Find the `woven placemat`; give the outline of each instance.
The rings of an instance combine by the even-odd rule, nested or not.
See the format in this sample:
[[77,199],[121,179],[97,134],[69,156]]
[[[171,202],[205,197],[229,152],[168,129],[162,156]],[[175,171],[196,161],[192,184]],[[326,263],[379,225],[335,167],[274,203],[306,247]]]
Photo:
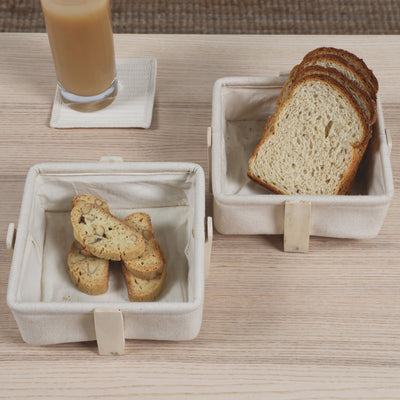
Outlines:
[[[395,0],[274,0],[198,0],[194,1],[180,0],[143,0],[139,1],[125,0],[112,0],[113,28],[115,33],[155,33],[234,34],[400,34],[400,0]],[[45,28],[39,0],[0,0],[0,32],[44,32]]]

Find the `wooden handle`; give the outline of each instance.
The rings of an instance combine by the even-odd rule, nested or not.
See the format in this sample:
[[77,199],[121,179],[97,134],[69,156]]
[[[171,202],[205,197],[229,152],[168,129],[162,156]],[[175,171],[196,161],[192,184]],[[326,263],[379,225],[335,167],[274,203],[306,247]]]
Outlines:
[[121,310],[106,308],[98,308],[94,310],[94,322],[99,354],[102,355],[124,355],[125,339],[123,317]]
[[311,203],[308,201],[303,201],[291,200],[285,202],[284,234],[284,251],[289,252],[308,252],[309,244],[311,209]]

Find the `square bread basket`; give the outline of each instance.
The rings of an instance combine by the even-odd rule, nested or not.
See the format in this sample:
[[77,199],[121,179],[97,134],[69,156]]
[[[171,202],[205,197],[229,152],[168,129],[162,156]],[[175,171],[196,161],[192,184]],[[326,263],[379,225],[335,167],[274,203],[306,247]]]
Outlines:
[[305,234],[328,237],[364,239],[375,237],[379,232],[384,221],[393,193],[393,181],[390,160],[390,148],[384,126],[382,109],[379,97],[377,103],[377,121],[374,127],[373,135],[361,165],[351,194],[346,196],[306,196],[302,195],[292,196],[274,194],[247,178],[248,161],[260,139],[268,116],[274,113],[276,101],[287,75],[283,74],[275,77],[236,77],[220,79],[214,84],[211,134],[209,132],[209,144],[211,151],[212,188],[214,197],[214,223],[217,230],[224,234],[285,234],[295,225],[306,226]]
[[[23,339],[29,344],[38,345],[96,340],[99,336],[106,337],[110,327],[112,334],[121,335],[116,339],[189,340],[198,335],[202,320],[205,271],[204,264],[205,238],[205,202],[204,173],[199,165],[188,163],[157,163],[95,162],[91,163],[54,163],[40,164],[31,168],[27,176],[19,220],[14,243],[12,227],[8,241],[14,250],[12,259],[7,298]],[[119,265],[110,267],[110,283],[108,292],[99,296],[90,296],[78,291],[69,278],[66,263],[69,247],[73,239],[73,234],[69,216],[72,196],[81,193],[93,194],[106,200],[113,214],[122,219],[133,211],[144,211],[150,214],[156,237],[164,251],[167,261],[167,275],[161,295],[154,302],[144,303],[129,302],[126,288]],[[113,324],[122,323],[119,332]]]

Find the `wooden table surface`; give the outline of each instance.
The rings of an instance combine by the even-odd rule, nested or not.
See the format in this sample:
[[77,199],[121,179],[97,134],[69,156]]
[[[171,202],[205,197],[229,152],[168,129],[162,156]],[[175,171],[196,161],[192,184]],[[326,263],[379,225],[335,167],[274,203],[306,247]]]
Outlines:
[[[88,398],[171,398],[323,400],[330,399],[400,399],[400,196],[397,192],[400,174],[400,36],[287,36],[115,35],[116,53],[119,58],[154,56],[158,61],[157,92],[151,129],[50,129],[49,121],[55,86],[54,70],[46,34],[1,34],[0,39],[0,211],[0,398],[82,398],[84,392]],[[34,347],[24,343],[5,300],[11,259],[4,243],[8,224],[18,220],[26,172],[37,162],[97,160],[102,156],[119,156],[128,161],[188,161],[200,164],[208,174],[206,130],[211,123],[212,88],[216,79],[226,76],[263,76],[290,69],[311,49],[322,45],[331,45],[348,49],[362,57],[378,76],[386,126],[393,138],[392,165],[395,188],[395,195],[379,237],[372,240],[344,240],[312,237],[308,254],[283,253],[281,236],[224,236],[215,232],[210,274],[206,283],[203,323],[199,336],[195,340],[184,342],[160,342],[127,340],[125,356],[100,357],[95,342],[91,342]],[[212,215],[211,194],[207,194],[208,214]]]

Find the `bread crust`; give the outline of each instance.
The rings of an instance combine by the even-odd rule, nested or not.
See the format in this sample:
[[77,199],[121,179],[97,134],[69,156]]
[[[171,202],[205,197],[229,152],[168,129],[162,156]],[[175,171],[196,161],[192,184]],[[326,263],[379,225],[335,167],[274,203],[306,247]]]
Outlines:
[[343,49],[339,49],[331,47],[322,47],[315,49],[306,54],[303,60],[309,57],[312,57],[316,55],[323,54],[333,54],[341,57],[356,67],[364,76],[370,83],[374,89],[376,94],[379,89],[379,84],[377,79],[372,70],[368,68],[368,67],[363,60],[354,54],[348,51]]
[[361,74],[359,70],[343,58],[337,55],[333,54],[317,54],[313,56],[309,56],[304,59],[300,65],[300,68],[304,68],[308,66],[315,65],[322,61],[330,62],[340,66],[348,71],[352,75],[358,79],[353,80],[356,84],[368,93],[372,100],[376,102],[376,91],[368,80]]
[[[274,120],[275,118],[273,114],[267,121],[266,125],[264,126],[262,139],[254,150],[253,154],[249,160],[249,167],[252,162],[255,158],[259,150],[263,144],[270,136],[274,134]],[[270,190],[278,194],[285,194],[274,186],[260,179],[256,176],[252,174],[249,168],[247,175],[252,180]]]
[[298,65],[294,66],[290,72],[289,76],[287,80],[283,86],[277,100],[276,107],[277,108],[280,106],[289,95],[290,89],[293,82],[294,81],[299,69],[301,68],[299,63]]

